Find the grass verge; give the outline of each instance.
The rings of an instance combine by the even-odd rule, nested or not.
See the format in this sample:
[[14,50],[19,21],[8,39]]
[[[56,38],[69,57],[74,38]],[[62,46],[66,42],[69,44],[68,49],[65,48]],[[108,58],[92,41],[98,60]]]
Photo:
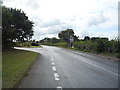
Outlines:
[[[31,48],[41,48],[43,46],[39,45],[41,46],[22,46],[20,47]],[[19,46],[18,45],[18,47],[19,47]]]
[[26,73],[30,67],[36,59],[39,54],[37,53],[32,52],[28,51],[20,50],[6,50],[8,51],[3,51],[3,55],[2,59],[3,57],[2,66],[3,67],[2,70],[3,70],[2,73],[2,88],[14,88],[17,84],[22,78],[24,76],[25,76]]
[[66,48],[69,49],[82,52],[86,53],[95,54],[93,55],[97,54],[95,55],[101,55],[107,57],[116,58],[117,60],[118,56],[118,53],[108,53],[104,52],[102,53],[98,53],[94,51],[85,50],[81,50],[76,48]]
[[32,46],[29,48],[41,48],[43,46]]

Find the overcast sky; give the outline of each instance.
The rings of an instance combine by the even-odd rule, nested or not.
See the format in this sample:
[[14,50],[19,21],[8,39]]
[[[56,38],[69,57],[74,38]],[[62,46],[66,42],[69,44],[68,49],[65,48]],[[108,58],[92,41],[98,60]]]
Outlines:
[[45,37],[58,37],[58,33],[63,30],[65,30],[68,28],[73,29],[76,35],[80,37],[80,38],[84,38],[84,36],[88,36],[93,37],[93,36],[102,37],[109,37],[109,39],[113,39],[118,36],[118,1],[120,0],[4,0],[3,3],[4,6],[20,9],[21,9],[26,13],[30,20],[32,20],[34,23],[34,34],[33,39],[39,40],[44,38]]

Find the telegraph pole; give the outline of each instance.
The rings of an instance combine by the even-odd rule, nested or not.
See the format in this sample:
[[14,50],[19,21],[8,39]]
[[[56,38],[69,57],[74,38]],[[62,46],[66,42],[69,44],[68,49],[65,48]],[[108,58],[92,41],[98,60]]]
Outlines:
[[70,47],[72,47],[72,44],[74,40],[74,37],[72,36],[70,36]]
[[[70,42],[69,31],[68,32],[68,48],[70,45],[69,46]],[[67,28],[67,30],[68,30],[68,29]]]

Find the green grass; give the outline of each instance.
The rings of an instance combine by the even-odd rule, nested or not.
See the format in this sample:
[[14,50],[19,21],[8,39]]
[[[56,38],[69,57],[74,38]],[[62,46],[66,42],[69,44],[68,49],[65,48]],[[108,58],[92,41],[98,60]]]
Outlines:
[[114,57],[119,58],[118,55],[118,53],[107,53],[103,52],[105,53],[99,53],[102,55]]
[[99,54],[100,55],[113,57],[118,58],[118,53],[110,53],[106,52],[98,53],[94,51],[87,50],[83,49],[85,50],[81,50],[77,48],[68,48],[70,49],[79,51],[84,52],[95,54]]
[[[21,47],[32,48],[41,48],[42,46],[41,45],[37,46],[31,46],[33,45],[29,46],[19,46]],[[17,47],[19,47],[18,45]]]
[[[41,46],[22,46],[20,47],[31,48],[41,48],[43,46],[39,45]],[[19,47],[18,45],[17,47]]]
[[43,46],[41,46],[30,46],[30,48],[39,48]]
[[7,51],[3,51],[3,55],[2,59],[3,57],[2,61],[3,59],[2,64],[3,68],[2,77],[2,84],[3,86],[1,87],[6,88],[12,88],[16,86],[16,85],[22,78],[26,73],[32,64],[36,59],[36,57],[40,54],[28,51],[18,50],[9,50]]

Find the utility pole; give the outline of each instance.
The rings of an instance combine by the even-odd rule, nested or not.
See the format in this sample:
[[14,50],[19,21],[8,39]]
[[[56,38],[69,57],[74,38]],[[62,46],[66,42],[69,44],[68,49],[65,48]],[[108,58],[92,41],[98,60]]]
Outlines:
[[[69,34],[69,31],[68,31],[68,48],[70,46],[69,44],[70,44],[70,34]],[[68,29],[67,29],[68,30]]]

